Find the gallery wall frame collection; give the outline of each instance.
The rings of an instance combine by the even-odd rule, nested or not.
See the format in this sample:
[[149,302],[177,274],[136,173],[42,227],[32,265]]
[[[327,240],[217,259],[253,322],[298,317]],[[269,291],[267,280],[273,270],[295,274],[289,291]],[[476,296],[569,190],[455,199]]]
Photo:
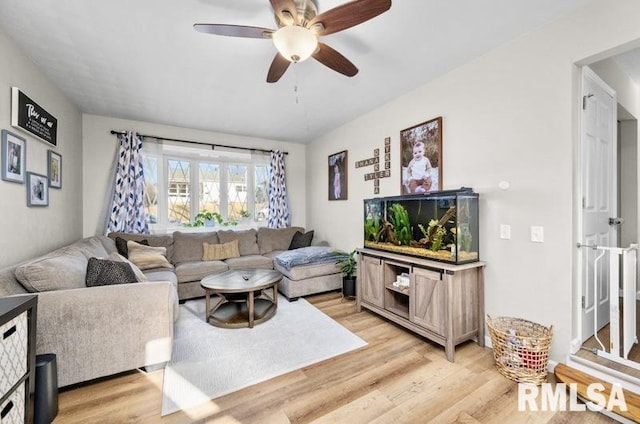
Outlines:
[[[440,116],[400,131],[400,194],[405,195],[425,193],[442,190],[442,153],[443,149],[442,124],[443,118]],[[354,162],[356,168],[374,166],[374,172],[364,173],[364,181],[374,180],[374,195],[380,194],[380,188],[379,179],[391,177],[391,138],[386,136],[384,146],[384,157],[378,148],[374,149],[372,157]],[[380,169],[383,162],[385,169]],[[331,191],[331,179],[329,182]]]
[[[0,175],[4,181],[26,185],[26,203],[28,207],[45,207],[49,205],[49,188],[62,189],[62,155],[52,149],[47,150],[47,176],[36,172],[27,171],[27,139],[3,128],[1,132]],[[11,87],[11,125],[15,128],[20,130],[53,147],[57,147],[57,119],[16,87]]]

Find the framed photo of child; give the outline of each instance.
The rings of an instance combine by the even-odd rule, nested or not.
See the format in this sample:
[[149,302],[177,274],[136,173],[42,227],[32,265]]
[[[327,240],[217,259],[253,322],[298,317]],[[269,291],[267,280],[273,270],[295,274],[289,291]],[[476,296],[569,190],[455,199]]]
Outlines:
[[1,159],[0,161],[2,168],[1,176],[2,180],[24,184],[26,176],[26,140],[6,130],[1,130]]
[[328,200],[348,200],[348,180],[347,176],[348,152],[347,150],[328,155]]
[[31,172],[27,172],[27,206],[31,207],[36,206],[48,206],[49,202],[49,191],[48,178],[47,176]]
[[400,131],[401,155],[401,194],[418,194],[441,190],[442,186],[442,116]]

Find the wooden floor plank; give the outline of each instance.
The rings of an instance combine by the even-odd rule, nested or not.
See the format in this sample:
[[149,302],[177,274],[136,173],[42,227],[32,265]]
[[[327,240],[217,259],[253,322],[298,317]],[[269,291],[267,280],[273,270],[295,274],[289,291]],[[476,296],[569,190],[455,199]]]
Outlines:
[[499,424],[525,422],[544,423],[609,423],[611,419],[593,412],[577,412],[517,413],[517,384],[506,379],[495,370],[491,350],[471,342],[465,343],[456,348],[455,363],[448,362],[442,347],[413,334],[368,311],[357,313],[353,301],[343,300],[339,292],[307,297],[308,301],[367,342],[367,346],[348,353],[275,378],[208,402],[200,406],[160,417],[163,370],[148,373],[135,371],[61,391],[59,401],[60,411],[53,424],[82,423],[119,423],[180,424],[197,422],[223,424],[265,423],[272,424],[307,423],[414,423],[437,422],[474,424],[481,423],[495,423]]

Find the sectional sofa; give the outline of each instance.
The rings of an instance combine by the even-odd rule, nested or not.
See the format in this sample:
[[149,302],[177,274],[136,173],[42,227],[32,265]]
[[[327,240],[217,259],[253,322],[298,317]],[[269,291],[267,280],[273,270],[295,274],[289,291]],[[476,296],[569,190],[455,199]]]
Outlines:
[[[156,366],[171,360],[174,321],[177,317],[178,301],[205,296],[199,282],[204,276],[237,268],[276,268],[284,275],[278,290],[291,300],[309,294],[341,288],[342,277],[333,261],[289,268],[278,265],[274,260],[277,255],[288,250],[297,232],[304,233],[304,229],[296,227],[277,230],[264,228],[241,231],[180,232],[164,235],[137,235],[122,233],[113,233],[108,236],[93,236],[16,265],[0,269],[0,296],[20,295],[34,292],[38,294],[38,312],[36,346],[36,353],[55,353],[57,357],[59,387],[65,386],[137,368]],[[86,285],[88,263],[94,258],[118,258],[116,240],[120,242],[142,242],[166,255],[167,267],[144,269],[138,284],[110,284],[92,287]],[[203,260],[205,242],[210,245],[237,242],[239,256],[222,260]]]
[[[179,231],[166,235],[145,235],[121,233],[112,233],[108,236],[114,240],[119,237],[127,240],[138,241],[147,240],[149,245],[166,248],[169,261],[175,266],[174,270],[177,281],[178,296],[181,301],[204,296],[204,291],[200,285],[200,280],[207,275],[226,271],[230,269],[253,268],[276,269],[282,273],[283,277],[278,287],[280,292],[289,300],[294,300],[299,297],[321,292],[340,289],[342,285],[342,275],[333,261],[294,267],[290,269],[279,265],[275,260],[278,255],[288,250],[296,233],[304,234],[306,230],[300,226],[280,229],[263,228],[237,231],[231,230],[221,230],[205,232],[187,232]],[[203,243],[215,244],[231,242],[238,239],[239,257],[220,260],[203,260],[204,250]],[[167,270],[152,270],[144,272],[154,279],[165,278],[162,274],[156,275],[156,271],[162,273]],[[327,245],[323,242],[315,242],[316,245]]]

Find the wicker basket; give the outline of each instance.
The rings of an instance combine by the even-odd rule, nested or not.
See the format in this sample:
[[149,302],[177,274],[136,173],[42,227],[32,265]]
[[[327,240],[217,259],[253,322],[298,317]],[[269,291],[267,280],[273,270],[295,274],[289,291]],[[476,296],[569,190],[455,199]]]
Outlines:
[[548,328],[539,324],[518,318],[502,317],[492,318],[487,315],[487,324],[491,338],[496,366],[499,372],[507,378],[520,383],[529,383],[539,385],[547,381],[548,356],[552,337],[552,326]]

